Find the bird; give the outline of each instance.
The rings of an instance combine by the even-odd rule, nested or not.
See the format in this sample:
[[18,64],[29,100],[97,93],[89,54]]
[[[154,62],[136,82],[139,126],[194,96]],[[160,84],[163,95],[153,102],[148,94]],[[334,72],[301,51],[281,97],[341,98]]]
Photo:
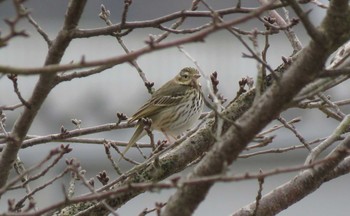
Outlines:
[[156,130],[162,132],[170,143],[170,136],[174,138],[180,135],[192,126],[199,118],[203,108],[203,98],[199,81],[200,75],[197,69],[190,67],[185,67],[172,79],[167,82],[154,92],[151,97],[144,105],[139,108],[137,112],[128,119],[128,124],[137,121],[136,130],[122,153],[118,161],[123,158],[126,152],[140,139],[148,133],[144,130],[145,125],[142,120],[146,118],[151,119],[151,125],[150,127],[151,131]]

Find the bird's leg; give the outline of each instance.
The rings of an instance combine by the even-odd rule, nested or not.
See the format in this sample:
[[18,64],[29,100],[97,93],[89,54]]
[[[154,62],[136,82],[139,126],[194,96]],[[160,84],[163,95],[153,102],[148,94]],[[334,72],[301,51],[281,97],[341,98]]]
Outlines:
[[170,144],[174,143],[172,142],[170,137],[172,137],[175,141],[176,139],[177,138],[172,135],[167,133],[163,130],[161,130],[164,135],[166,138],[169,144]]

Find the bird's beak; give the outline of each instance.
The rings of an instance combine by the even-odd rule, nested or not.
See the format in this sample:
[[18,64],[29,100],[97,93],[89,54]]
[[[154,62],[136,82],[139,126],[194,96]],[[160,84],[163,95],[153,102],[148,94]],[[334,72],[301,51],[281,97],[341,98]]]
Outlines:
[[199,74],[195,74],[192,79],[191,84],[192,86],[196,88],[200,88],[201,86],[198,81],[198,77],[199,78],[202,76]]

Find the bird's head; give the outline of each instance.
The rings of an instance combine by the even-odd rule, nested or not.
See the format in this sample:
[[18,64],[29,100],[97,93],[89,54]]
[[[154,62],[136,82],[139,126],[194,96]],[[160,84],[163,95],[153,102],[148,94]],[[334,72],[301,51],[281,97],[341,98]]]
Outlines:
[[197,88],[201,87],[198,79],[200,76],[199,72],[195,68],[189,67],[185,67],[187,68],[183,68],[180,72],[175,78],[175,80],[178,84],[191,86]]

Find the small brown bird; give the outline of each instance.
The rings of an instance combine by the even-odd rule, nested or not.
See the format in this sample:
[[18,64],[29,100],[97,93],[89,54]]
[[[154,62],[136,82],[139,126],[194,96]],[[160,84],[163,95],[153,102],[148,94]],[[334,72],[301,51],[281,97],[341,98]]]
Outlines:
[[[198,120],[203,108],[203,101],[201,91],[201,87],[198,81],[200,74],[195,68],[187,67],[181,70],[179,74],[159,88],[152,96],[128,121],[129,124],[142,118],[150,118],[152,121],[151,130],[157,130],[163,132],[167,139],[169,140],[169,136],[174,138],[188,129]],[[125,149],[122,153],[122,157],[128,150],[133,145],[146,134],[142,121],[138,121],[137,128]]]

